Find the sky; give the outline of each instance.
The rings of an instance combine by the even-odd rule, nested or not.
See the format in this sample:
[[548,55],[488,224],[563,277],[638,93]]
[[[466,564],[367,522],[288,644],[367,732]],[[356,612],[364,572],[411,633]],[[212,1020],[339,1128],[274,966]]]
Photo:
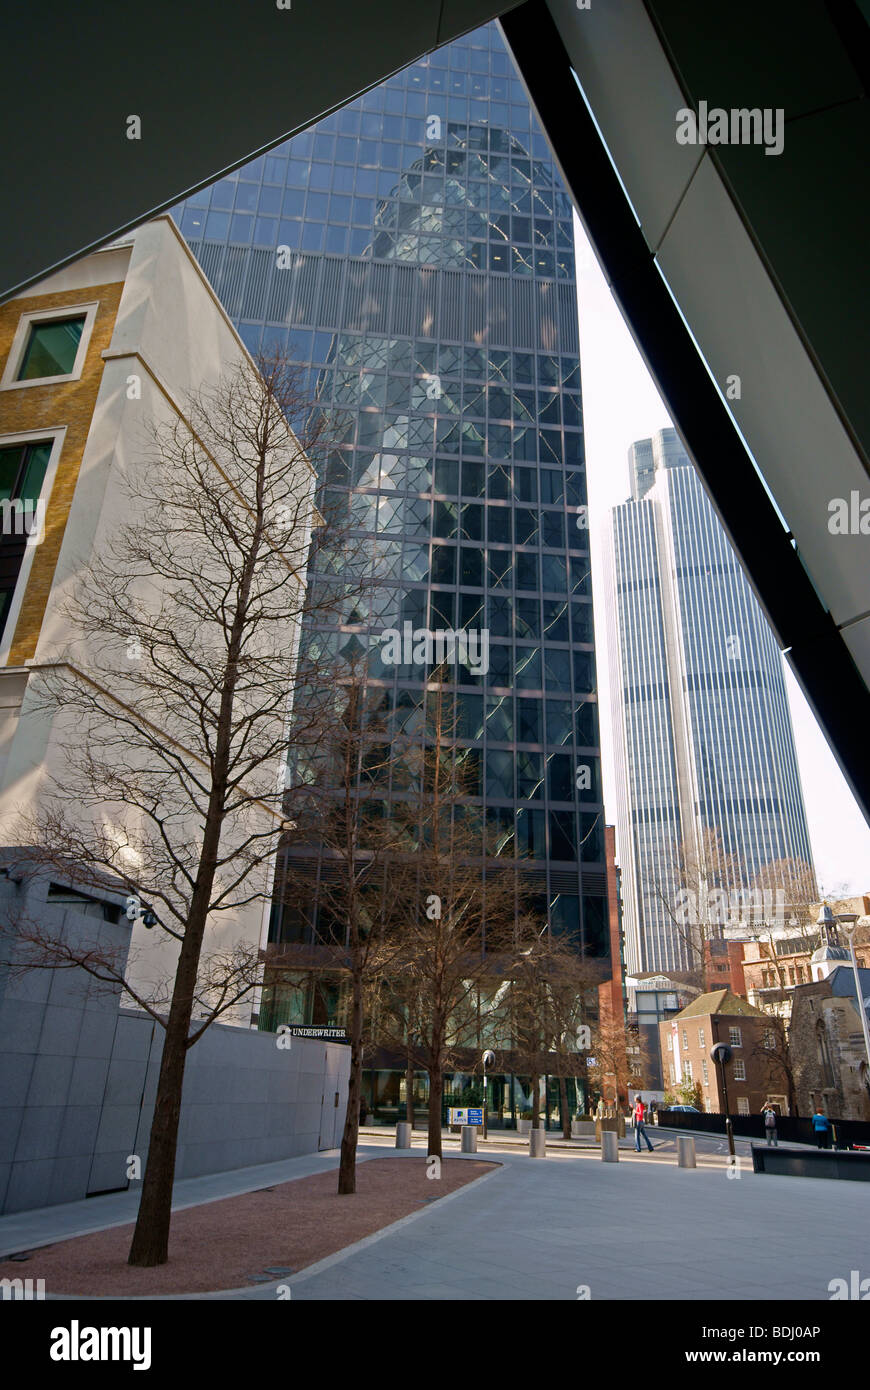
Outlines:
[[[581,366],[592,554],[593,593],[595,597],[596,657],[598,665],[604,795],[608,823],[615,823],[615,781],[602,560],[602,536],[609,509],[630,497],[628,451],[631,444],[672,423],[575,216]],[[789,667],[783,663],[816,872],[822,894],[832,897],[870,892],[870,830]]]

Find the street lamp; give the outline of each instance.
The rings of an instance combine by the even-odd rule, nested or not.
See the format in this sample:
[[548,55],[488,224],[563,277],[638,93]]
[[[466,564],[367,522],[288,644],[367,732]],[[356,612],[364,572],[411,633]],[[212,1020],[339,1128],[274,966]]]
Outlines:
[[725,1115],[725,1128],[729,1146],[729,1151],[733,1156],[735,1152],[733,1134],[733,1127],[730,1120],[728,1105],[727,1088],[725,1072],[725,1063],[731,1059],[732,1053],[731,1049],[727,1044],[718,1043],[711,1049],[710,1058],[720,1067],[723,1095],[723,1100]]
[[486,1072],[487,1066],[493,1065],[495,1061],[495,1053],[491,1050],[487,1049],[482,1053],[483,1089],[482,1101],[483,1111],[483,1140],[487,1141],[487,1096],[486,1085],[487,1079]]

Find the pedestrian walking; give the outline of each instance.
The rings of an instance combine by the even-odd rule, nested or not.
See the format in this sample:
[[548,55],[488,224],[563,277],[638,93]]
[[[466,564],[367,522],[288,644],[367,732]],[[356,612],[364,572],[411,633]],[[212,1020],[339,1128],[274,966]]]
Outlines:
[[831,1127],[829,1119],[818,1106],[812,1118],[813,1128],[819,1149],[827,1149],[828,1145],[828,1139]]
[[648,1151],[652,1152],[654,1147],[651,1142],[646,1132],[644,1124],[645,1109],[642,1097],[638,1095],[635,1105],[633,1114],[635,1135],[636,1151],[641,1153],[641,1136],[647,1144]]
[[767,1146],[778,1146],[778,1141],[776,1123],[776,1113],[771,1105],[769,1104],[764,1107],[763,1114]]

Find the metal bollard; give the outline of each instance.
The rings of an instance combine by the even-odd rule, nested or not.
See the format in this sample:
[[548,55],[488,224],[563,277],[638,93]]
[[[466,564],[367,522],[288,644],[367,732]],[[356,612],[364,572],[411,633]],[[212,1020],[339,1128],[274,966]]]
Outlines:
[[611,1130],[603,1130],[601,1134],[601,1155],[602,1161],[609,1162],[617,1162],[619,1157],[618,1140],[618,1136],[616,1132]]
[[412,1125],[407,1122],[398,1122],[396,1126],[396,1136],[395,1147],[398,1149],[411,1149],[411,1143]]
[[695,1140],[693,1136],[687,1135],[679,1135],[677,1139],[678,1153],[678,1166],[682,1168],[696,1168]]
[[546,1131],[543,1129],[533,1129],[529,1133],[529,1156],[533,1158],[542,1158],[547,1156],[546,1147]]
[[461,1153],[477,1153],[477,1130],[476,1126],[466,1125],[461,1125]]

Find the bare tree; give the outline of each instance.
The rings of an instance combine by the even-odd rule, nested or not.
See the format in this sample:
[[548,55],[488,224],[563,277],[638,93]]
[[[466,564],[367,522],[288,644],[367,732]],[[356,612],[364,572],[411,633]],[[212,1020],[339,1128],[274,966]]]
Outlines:
[[406,748],[408,774],[404,796],[390,806],[391,819],[405,827],[408,846],[413,850],[413,870],[398,884],[391,873],[390,891],[400,909],[401,925],[394,939],[396,947],[378,997],[378,1034],[388,1044],[404,1051],[411,1064],[429,1073],[428,1155],[442,1157],[441,1128],[444,1073],[453,1060],[462,1059],[479,1035],[478,993],[486,994],[494,957],[513,936],[516,886],[514,868],[496,864],[496,839],[482,808],[468,799],[479,794],[470,765],[471,752],[457,744],[459,718],[456,697],[445,687],[446,666],[434,670],[426,692],[426,713],[416,748]]
[[762,867],[753,879],[751,897],[753,910],[746,930],[758,944],[762,959],[767,961],[777,981],[777,986],[784,999],[789,984],[777,945],[777,933],[788,925],[790,943],[796,940],[809,955],[818,944],[819,930],[813,919],[812,906],[817,898],[817,887],[812,868],[804,862],[791,859],[778,859]]
[[564,1139],[571,1138],[571,1116],[568,1103],[567,1080],[588,1074],[588,1058],[592,1047],[594,1010],[593,1001],[602,980],[602,970],[600,964],[582,955],[570,940],[549,936],[541,962],[547,993],[545,1017],[549,1026],[549,1054],[547,1060],[547,1072],[558,1079],[560,1117]]
[[796,1116],[799,1112],[796,1073],[789,1050],[787,1028],[783,1019],[771,1017],[760,1039],[756,1039],[752,1046],[751,1055],[759,1064],[758,1068],[768,1090],[784,1088],[787,1095],[789,1113]]
[[602,979],[597,964],[584,958],[571,941],[550,934],[546,919],[525,911],[517,921],[513,952],[499,963],[504,977],[493,1001],[504,1052],[515,1070],[530,1077],[532,1126],[540,1128],[540,1080],[546,1074],[558,1078],[561,1122],[564,1136],[570,1138],[570,1116],[567,1100],[567,1078],[586,1072],[586,1057],[592,1040],[590,996]]
[[696,984],[704,993],[709,989],[708,972],[709,944],[722,936],[722,929],[729,918],[733,904],[746,885],[746,877],[739,856],[727,851],[717,829],[702,825],[694,838],[688,837],[675,847],[672,870],[667,878],[655,881],[655,892],[675,933],[687,948],[691,968],[685,973],[688,983]]
[[348,1100],[341,1145],[338,1185],[339,1195],[354,1194],[366,1028],[363,1003],[371,997],[375,981],[400,949],[401,905],[409,893],[407,881],[415,879],[405,818],[393,816],[386,803],[391,769],[402,743],[369,707],[366,697],[364,665],[358,660],[337,671],[333,696],[335,716],[321,740],[316,782],[295,795],[292,852],[283,860],[277,892],[286,903],[308,888],[306,858],[320,854],[328,871],[320,876],[319,919],[335,924],[329,938],[318,943],[321,967],[325,953],[336,977],[344,981],[349,991],[347,1023],[351,1057]]
[[649,1088],[650,1060],[648,1043],[639,1028],[626,1027],[620,1019],[603,1012],[592,1032],[592,1051],[595,1062],[590,1062],[589,1073],[604,1098],[612,1087],[613,1101],[618,1104],[621,1098],[626,1098],[629,1087],[636,1089]]
[[[135,950],[128,964],[101,948],[73,950],[35,923],[11,923],[17,962],[43,967],[78,966],[106,985],[118,987],[164,1029],[163,1049],[138,1217],[128,1260],[143,1267],[166,1262],[182,1090],[187,1052],[215,1020],[228,1014],[257,984],[258,927],[240,939],[239,922],[270,897],[275,851],[285,828],[285,768],[291,736],[288,720],[299,631],[313,604],[304,584],[310,545],[336,544],[328,528],[316,530],[314,465],[328,444],[325,419],[309,408],[296,373],[280,353],[254,367],[243,362],[189,400],[184,414],[150,424],[143,449],[118,477],[125,510],[93,560],[83,567],[65,610],[74,638],[54,664],[34,674],[35,709],[66,730],[67,745],[64,771],[23,817],[15,837],[31,861],[79,887],[119,884],[144,910],[153,980],[137,972]],[[297,706],[294,737],[311,740],[319,723],[317,709]],[[315,601],[330,606],[338,600],[333,592]]]

